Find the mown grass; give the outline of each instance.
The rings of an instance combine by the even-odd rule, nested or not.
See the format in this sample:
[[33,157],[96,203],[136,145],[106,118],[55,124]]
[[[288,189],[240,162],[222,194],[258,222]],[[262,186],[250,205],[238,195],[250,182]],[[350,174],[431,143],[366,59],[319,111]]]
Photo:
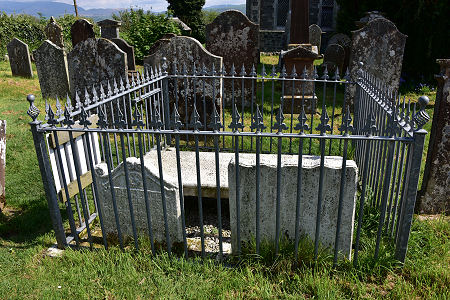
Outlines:
[[[28,123],[26,94],[33,93],[37,96],[36,104],[42,111],[44,107],[37,79],[24,79],[11,77],[8,63],[0,62],[0,118],[7,120],[6,210],[0,216],[0,299],[63,299],[67,298],[120,299],[141,299],[145,298],[168,299],[274,299],[310,299],[387,298],[402,299],[406,298],[441,299],[449,298],[450,274],[450,223],[448,218],[442,216],[430,219],[415,216],[412,229],[408,255],[403,269],[393,260],[391,251],[382,251],[380,259],[373,260],[373,239],[363,239],[359,266],[355,267],[344,261],[335,269],[331,267],[330,257],[324,254],[317,265],[311,265],[311,248],[308,244],[302,245],[298,262],[292,259],[292,251],[287,250],[277,257],[273,257],[268,250],[260,256],[250,254],[242,256],[240,262],[232,267],[218,263],[210,259],[203,261],[169,257],[163,253],[152,256],[147,246],[141,252],[123,251],[114,246],[109,250],[67,250],[61,258],[51,258],[44,255],[46,249],[55,242]],[[371,229],[363,231],[370,233]]]

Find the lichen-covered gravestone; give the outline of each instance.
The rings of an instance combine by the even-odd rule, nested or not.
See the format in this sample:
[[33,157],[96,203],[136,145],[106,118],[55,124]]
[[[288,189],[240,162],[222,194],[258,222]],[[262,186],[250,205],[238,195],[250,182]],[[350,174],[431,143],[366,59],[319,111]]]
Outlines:
[[[324,172],[323,199],[320,217],[320,227],[319,242],[326,247],[334,247],[335,241],[339,201],[339,194],[341,178],[342,157],[325,157]],[[260,198],[260,241],[275,242],[276,232],[276,214],[277,184],[274,180],[277,176],[277,160],[274,154],[261,155],[260,184],[259,188]],[[314,242],[316,227],[316,223],[320,169],[320,157],[304,155],[302,161],[300,211],[300,236],[305,236]],[[240,219],[240,232],[241,242],[251,242],[256,236],[256,158],[245,156],[239,160]],[[281,174],[282,178],[280,200],[280,237],[293,241],[295,237],[295,229],[297,194],[298,156],[283,155],[281,165]],[[346,163],[346,176],[344,182],[345,187],[342,202],[342,212],[341,227],[338,249],[343,256],[351,258],[352,243],[356,202],[357,182],[357,167],[355,161],[349,160]],[[228,167],[228,172],[231,236],[232,250],[236,249],[237,243],[236,188],[236,165],[233,158]]]
[[325,52],[324,57],[324,65],[326,65],[329,72],[332,72],[333,76],[337,67],[339,70],[340,74],[342,74],[343,67],[345,58],[345,51],[343,47],[337,44],[329,44]]
[[109,40],[100,38],[100,39],[91,38],[77,44],[68,55],[70,86],[73,101],[76,91],[83,102],[86,88],[90,94],[94,86],[99,96],[100,84],[104,86],[105,92],[109,82],[112,87],[113,79],[119,84],[120,79],[125,80],[127,75],[127,58],[125,53]]
[[[403,34],[398,30],[393,22],[383,18],[379,18],[371,21],[363,28],[353,32],[350,62],[350,75],[352,81],[356,81],[358,76],[357,72],[360,67],[359,62],[363,63],[362,68],[371,75],[385,83],[390,91],[397,91],[399,86],[405,44],[407,36]],[[356,90],[356,85],[350,85],[347,90],[350,103],[354,103],[354,97]]]
[[95,38],[95,32],[94,34],[93,24],[88,21],[85,19],[78,19],[72,24],[71,29],[72,46],[75,47],[77,44],[90,38]]
[[[235,67],[236,76],[240,76],[243,65],[247,74],[251,72],[253,65],[256,69],[259,61],[259,25],[250,21],[246,16],[239,11],[233,10],[229,10],[222,13],[211,23],[206,26],[206,49],[216,55],[223,57],[223,63],[229,75],[233,64]],[[234,95],[238,104],[242,104],[242,95],[244,96],[244,105],[250,105],[252,93],[251,86],[251,81],[247,80],[244,81],[244,95],[242,92],[242,80],[234,79]],[[224,95],[225,105],[231,104],[233,79],[224,79],[224,87],[225,91]]]
[[317,46],[318,52],[320,53],[321,44],[322,32],[321,28],[316,24],[313,24],[309,26],[309,41],[311,45]]
[[[146,180],[146,184],[148,201],[154,240],[161,243],[166,242],[165,233],[165,229],[164,216],[158,167],[152,159],[145,158],[144,163],[144,172]],[[147,209],[145,198],[142,173],[139,159],[134,157],[130,157],[126,161],[130,186],[129,185],[136,227],[138,234],[144,235],[148,235]],[[177,180],[164,173],[164,186],[167,215],[167,219],[171,243],[178,243],[183,242],[182,233],[181,213],[178,187]],[[105,163],[97,164],[95,169],[99,196],[98,202],[103,213],[103,220],[106,234],[117,234],[117,229],[113,205],[113,201],[108,173],[108,169]],[[122,163],[117,167],[111,173],[120,226],[122,234],[131,237],[133,233],[127,188],[126,184],[124,164]]]
[[11,70],[13,76],[17,76],[29,78],[33,78],[33,73],[28,45],[15,37],[7,46],[7,48]]
[[49,22],[45,28],[44,30],[46,35],[47,39],[57,46],[61,48],[64,48],[64,43],[62,29],[57,23],[55,19],[51,17]]
[[340,74],[343,74],[343,72],[346,72],[348,67],[349,63],[351,48],[351,39],[346,35],[342,33],[337,33],[330,38],[328,42],[328,45],[335,44],[337,44],[343,47],[345,52],[345,57],[342,71],[344,71]]
[[[174,105],[178,99],[178,111],[185,129],[190,122],[195,102],[203,128],[207,128],[211,121],[214,105],[220,115],[221,113],[221,80],[215,79],[186,79],[181,78],[169,80],[169,108],[171,113]],[[150,49],[150,55],[144,58],[144,68],[155,67],[161,65],[164,57],[167,58],[168,70],[172,75],[174,72],[174,64],[177,66],[178,74],[181,74],[185,64],[187,74],[192,75],[195,62],[196,74],[201,75],[203,64],[209,73],[214,65],[216,72],[220,71],[222,67],[222,57],[214,55],[209,52],[196,40],[190,37],[178,36],[169,39],[163,39],[156,42],[154,46]]]
[[34,55],[36,63],[36,67],[38,75],[41,91],[43,98],[66,97],[70,92],[68,68],[66,55],[63,49],[48,40],[45,40],[38,49],[34,51]]

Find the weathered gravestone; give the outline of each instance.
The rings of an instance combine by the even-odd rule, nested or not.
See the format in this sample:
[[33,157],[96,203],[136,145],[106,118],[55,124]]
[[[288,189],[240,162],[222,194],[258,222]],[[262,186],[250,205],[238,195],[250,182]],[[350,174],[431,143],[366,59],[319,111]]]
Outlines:
[[101,21],[100,20],[97,24],[102,28],[100,30],[102,39],[103,38],[110,39],[119,38],[119,29],[121,25],[121,22],[116,20],[106,19]]
[[[161,65],[164,57],[167,58],[168,70],[172,75],[174,72],[174,65],[177,65],[178,74],[182,73],[185,65],[187,74],[192,75],[194,67],[197,75],[202,74],[203,64],[206,72],[210,73],[213,66],[218,73],[222,67],[222,57],[214,55],[209,52],[196,40],[190,37],[178,36],[169,39],[159,40],[150,50],[150,55],[144,58],[144,67],[148,68]],[[221,90],[222,82],[218,79],[201,79],[181,78],[169,80],[169,106],[171,111],[178,98],[178,111],[185,129],[190,122],[195,102],[203,128],[207,128],[211,121],[214,105],[221,116],[222,112],[221,108],[222,98]],[[203,113],[205,109],[207,113]]]
[[345,59],[345,51],[343,47],[337,44],[331,44],[327,46],[324,56],[324,65],[327,66],[328,71],[333,73],[334,74],[335,73],[337,67],[338,68],[341,75],[343,71],[343,67]]
[[62,29],[56,22],[52,15],[49,22],[47,25],[44,30],[46,35],[47,39],[57,46],[61,48],[64,48],[64,43]]
[[127,54],[127,63],[128,69],[129,71],[137,69],[136,68],[135,62],[134,47],[130,45],[124,40],[120,38],[115,38],[111,39],[111,41],[118,46],[117,47]]
[[7,46],[7,48],[11,70],[13,76],[17,76],[29,78],[33,78],[33,73],[28,45],[15,37]]
[[48,98],[50,97],[55,98],[56,96],[65,97],[70,94],[69,78],[67,60],[64,50],[48,40],[45,40],[38,49],[34,51],[34,55],[36,63],[36,67],[38,75],[41,91],[43,98]]
[[[325,158],[323,196],[323,201],[321,209],[321,217],[319,241],[324,247],[334,247],[335,241],[339,200],[339,193],[341,176],[342,158],[330,156]],[[260,184],[260,241],[275,242],[276,232],[276,213],[277,185],[274,180],[277,176],[277,160],[274,154],[261,155]],[[302,176],[300,210],[300,236],[305,236],[314,241],[315,236],[320,168],[320,157],[303,155],[302,164]],[[240,218],[240,231],[241,242],[251,242],[256,236],[256,162],[254,157],[244,157],[239,160]],[[295,237],[296,203],[297,199],[297,188],[298,156],[283,155],[281,170],[282,181],[280,201],[280,237],[293,241]],[[350,259],[351,255],[356,202],[357,182],[357,167],[354,161],[348,160],[344,183],[345,187],[342,208],[341,228],[338,249],[342,255]],[[229,198],[232,250],[237,248],[236,185],[236,166],[233,158],[228,166]]]
[[[124,164],[122,163],[111,172],[113,187],[110,186],[108,171],[105,162],[97,165],[95,170],[96,174],[99,198],[98,203],[102,209],[105,229],[107,234],[117,234],[117,229],[113,207],[112,188],[115,193],[115,197],[122,234],[129,236],[133,235],[130,210],[125,175]],[[165,242],[165,226],[158,165],[153,160],[144,159],[145,171],[145,175],[148,201],[154,240],[158,242]],[[130,184],[130,192],[137,232],[142,235],[148,235],[147,209],[140,162],[140,159],[133,157],[129,157],[126,162],[128,170],[128,176]],[[167,219],[171,243],[176,243],[183,242],[180,203],[178,185],[176,180],[164,173],[164,187],[167,212]]]
[[[222,13],[211,23],[206,26],[206,49],[216,55],[223,57],[223,63],[229,75],[233,64],[235,67],[236,76],[240,76],[243,65],[247,74],[251,72],[253,65],[256,69],[259,61],[259,25],[250,21],[246,16],[239,11],[233,10],[229,10]],[[252,90],[250,80],[244,80],[244,93],[242,93],[242,80],[235,79],[234,82],[234,95],[237,103],[241,104],[243,94],[244,98],[244,105],[251,105]],[[231,104],[233,95],[232,94],[233,79],[224,79],[224,97],[225,105]]]
[[5,179],[6,157],[6,124],[7,124],[6,120],[0,120],[0,213],[4,207],[6,203],[5,196]]
[[88,21],[85,19],[78,19],[72,24],[71,29],[72,46],[75,47],[77,44],[90,38],[95,38],[95,34],[93,28],[93,24]]
[[319,54],[320,52],[322,35],[322,31],[320,27],[316,24],[313,24],[309,26],[309,41],[313,46],[317,46],[318,52]]
[[[398,31],[394,23],[384,18],[380,18],[370,21],[364,28],[352,32],[353,34],[349,69],[352,82],[356,81],[358,76],[357,72],[360,67],[359,63],[363,62],[363,69],[386,84],[390,91],[397,91],[401,73],[404,50],[407,36]],[[350,103],[354,103],[354,97],[356,89],[356,85],[348,85],[347,94]]]
[[351,51],[351,39],[346,35],[342,33],[337,33],[330,38],[328,42],[328,45],[335,44],[337,44],[343,47],[345,52],[345,56],[343,68],[341,73],[346,72],[349,64],[350,55]]
[[440,64],[440,74],[436,76],[438,83],[431,133],[424,175],[420,200],[418,203],[418,209],[420,213],[433,214],[443,213],[450,215],[450,120],[450,59],[440,59],[436,61]]
[[76,91],[83,102],[85,98],[85,90],[91,93],[93,86],[99,96],[100,83],[106,92],[108,83],[112,86],[115,79],[117,84],[119,84],[120,79],[125,80],[127,75],[127,59],[126,54],[113,43],[106,39],[95,39],[90,38],[77,44],[68,55],[70,87],[73,102]]

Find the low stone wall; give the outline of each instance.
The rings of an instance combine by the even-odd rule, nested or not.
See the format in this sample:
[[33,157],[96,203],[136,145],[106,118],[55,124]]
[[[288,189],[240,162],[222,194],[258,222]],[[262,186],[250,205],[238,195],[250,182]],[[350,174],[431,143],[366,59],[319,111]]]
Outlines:
[[275,30],[260,30],[259,34],[260,44],[260,51],[263,52],[280,52],[280,51],[285,49],[286,47],[286,38],[285,31]]
[[[324,247],[334,247],[335,241],[339,196],[342,161],[342,157],[325,157],[323,197],[319,240]],[[277,159],[275,154],[261,155],[260,210],[260,237],[262,241],[274,241],[276,232],[276,221]],[[303,156],[302,167],[301,201],[300,210],[300,235],[309,237],[313,241],[315,236],[320,166],[320,156]],[[239,183],[240,193],[240,214],[241,242],[248,242],[256,237],[256,157],[240,157],[239,165],[240,179]],[[281,190],[281,223],[281,237],[293,240],[295,236],[295,225],[297,186],[298,156],[283,155],[282,159]],[[357,180],[357,167],[354,161],[348,160],[347,165],[341,227],[341,233],[338,248],[341,254],[350,259],[351,254],[356,202]],[[229,198],[232,247],[234,250],[237,245],[236,236],[237,232],[236,203],[235,161],[233,158],[228,166]]]

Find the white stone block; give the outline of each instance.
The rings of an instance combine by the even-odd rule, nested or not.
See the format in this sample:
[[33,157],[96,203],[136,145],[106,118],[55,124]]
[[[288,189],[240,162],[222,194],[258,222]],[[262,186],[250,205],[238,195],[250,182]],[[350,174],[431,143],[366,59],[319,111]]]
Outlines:
[[[342,157],[326,156],[325,161],[323,195],[319,241],[323,246],[334,248],[338,210],[340,181],[342,164]],[[261,158],[260,209],[260,227],[261,241],[275,241],[276,225],[277,158],[275,154],[263,154]],[[300,214],[300,236],[308,236],[313,242],[315,235],[319,182],[320,164],[320,157],[304,155],[302,163],[302,176]],[[240,176],[239,180],[240,198],[240,214],[241,242],[252,241],[256,236],[256,159],[255,155],[240,157],[239,164]],[[280,237],[285,237],[291,240],[295,240],[295,223],[297,188],[298,156],[294,155],[283,155],[281,173],[281,206]],[[346,163],[345,193],[343,199],[341,231],[338,249],[347,258],[351,258],[352,241],[354,224],[357,184],[357,167],[355,161],[349,160]],[[233,157],[228,167],[229,199],[232,245],[234,249],[237,245],[236,193],[235,162]]]

